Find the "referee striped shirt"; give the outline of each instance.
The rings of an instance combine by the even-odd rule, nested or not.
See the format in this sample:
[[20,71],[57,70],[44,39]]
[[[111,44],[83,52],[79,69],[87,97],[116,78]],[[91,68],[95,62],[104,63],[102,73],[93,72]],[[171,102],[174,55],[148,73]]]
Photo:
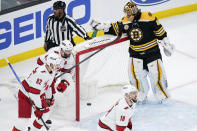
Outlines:
[[67,15],[64,15],[61,19],[57,19],[54,15],[52,15],[48,17],[46,28],[45,42],[52,41],[52,43],[57,44],[55,45],[60,45],[60,42],[67,39],[68,40],[69,40],[74,44],[73,38],[73,33],[74,33],[83,38],[86,39],[87,35],[87,33],[84,28],[77,23],[73,18]]

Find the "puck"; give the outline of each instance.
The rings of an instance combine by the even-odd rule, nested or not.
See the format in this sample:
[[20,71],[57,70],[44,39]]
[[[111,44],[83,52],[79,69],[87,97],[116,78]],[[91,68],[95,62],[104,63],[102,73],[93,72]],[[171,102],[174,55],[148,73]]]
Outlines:
[[48,120],[44,123],[48,124],[52,124],[52,121],[50,120]]
[[87,106],[91,106],[91,103],[87,103]]

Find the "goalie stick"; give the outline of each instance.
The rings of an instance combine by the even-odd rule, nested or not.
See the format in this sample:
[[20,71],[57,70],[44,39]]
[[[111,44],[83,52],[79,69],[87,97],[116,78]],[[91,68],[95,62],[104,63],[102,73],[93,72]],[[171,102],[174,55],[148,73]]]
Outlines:
[[[18,76],[10,63],[6,57],[6,60],[13,73],[17,80],[20,84],[22,86],[20,86],[23,91],[24,92],[27,97],[28,95],[28,98],[30,102],[31,103],[33,108],[34,108],[34,111],[36,109],[35,105],[34,105],[32,100],[30,98],[28,93],[24,88]],[[48,129],[49,131],[49,128],[44,121],[42,117],[40,118],[43,124],[47,131]]]
[[73,66],[61,74],[56,77],[56,79],[57,79],[67,73],[68,73],[68,71],[73,69],[77,67],[79,65],[87,60],[101,51],[107,47],[111,45],[115,42],[121,38],[122,34],[122,32],[120,32],[118,36],[111,42],[110,42],[106,45],[98,50],[87,57],[82,60],[78,63]]

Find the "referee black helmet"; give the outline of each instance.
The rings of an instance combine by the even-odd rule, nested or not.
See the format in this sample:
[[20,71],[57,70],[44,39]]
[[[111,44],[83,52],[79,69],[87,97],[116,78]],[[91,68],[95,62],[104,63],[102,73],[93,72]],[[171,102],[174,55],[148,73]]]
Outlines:
[[66,3],[62,1],[56,1],[55,3],[54,1],[53,8],[55,10],[61,9],[65,10],[66,6]]

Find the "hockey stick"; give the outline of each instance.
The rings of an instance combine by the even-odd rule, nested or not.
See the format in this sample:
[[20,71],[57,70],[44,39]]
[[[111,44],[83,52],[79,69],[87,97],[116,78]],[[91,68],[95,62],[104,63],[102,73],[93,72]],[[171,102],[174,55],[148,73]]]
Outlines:
[[[20,80],[18,76],[10,63],[6,57],[6,60],[13,73],[17,80],[20,84],[22,86],[20,86],[23,91],[24,94],[25,92],[26,97],[27,95],[30,102],[31,103],[33,108],[36,110],[36,108],[33,102],[30,98],[28,93],[25,89]],[[42,117],[40,118],[42,122],[46,129],[47,130],[49,130],[49,128],[44,121]]]
[[66,73],[68,73],[68,71],[73,69],[77,67],[79,65],[87,60],[101,51],[107,47],[111,45],[115,42],[121,38],[122,34],[123,33],[119,33],[119,35],[115,38],[117,39],[115,39],[111,42],[110,42],[106,45],[98,50],[87,57],[82,60],[77,64],[76,64],[61,74],[56,77],[56,79],[57,79],[62,76]]

